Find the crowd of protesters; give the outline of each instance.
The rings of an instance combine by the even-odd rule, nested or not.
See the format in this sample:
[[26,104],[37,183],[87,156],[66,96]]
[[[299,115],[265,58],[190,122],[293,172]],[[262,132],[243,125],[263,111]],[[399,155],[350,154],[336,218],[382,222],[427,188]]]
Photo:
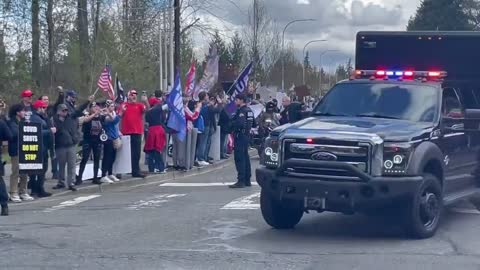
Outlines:
[[[125,102],[117,102],[113,100],[103,100],[95,101],[95,96],[90,96],[84,104],[77,105],[78,93],[73,90],[64,91],[62,87],[58,87],[57,101],[51,105],[49,95],[42,95],[37,98],[31,90],[23,90],[20,95],[20,101],[7,107],[4,103],[0,101],[0,141],[8,141],[8,153],[10,157],[11,169],[9,191],[5,190],[2,178],[0,182],[0,205],[6,205],[5,200],[18,203],[52,195],[44,189],[46,175],[50,163],[52,178],[58,181],[53,188],[76,191],[78,186],[84,184],[84,173],[93,154],[93,184],[111,183],[120,181],[122,175],[115,175],[113,168],[118,151],[122,146],[122,136],[130,136],[131,168],[131,177],[136,178],[145,178],[147,174],[165,174],[167,167],[167,153],[171,142],[173,169],[187,171],[196,166],[203,167],[214,163],[211,155],[212,139],[218,128],[220,136],[220,159],[228,159],[231,151],[232,137],[231,115],[226,109],[227,96],[223,95],[209,96],[208,92],[199,92],[197,102],[188,96],[183,99],[187,130],[185,138],[180,138],[176,132],[167,127],[169,109],[166,98],[160,90],[148,98],[145,92],[140,98],[136,90],[131,90],[127,93]],[[19,168],[19,126],[22,121],[32,122],[40,124],[42,132],[43,150],[43,170],[35,175],[21,174]],[[275,125],[297,121],[300,116],[287,96],[282,101],[284,109],[280,114],[276,100],[272,100],[265,105],[268,113],[277,115]],[[148,173],[139,169],[142,150],[145,154]],[[78,174],[76,172],[78,151],[81,155]],[[4,170],[0,155],[0,177],[3,177]],[[8,195],[2,194],[2,186]]]

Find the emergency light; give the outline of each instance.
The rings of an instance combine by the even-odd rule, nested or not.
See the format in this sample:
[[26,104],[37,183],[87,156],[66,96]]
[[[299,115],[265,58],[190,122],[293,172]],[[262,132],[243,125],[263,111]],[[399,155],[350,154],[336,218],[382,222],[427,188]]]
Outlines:
[[408,71],[390,70],[355,70],[354,73],[356,79],[364,78],[379,79],[386,79],[384,80],[393,79],[427,79],[436,80],[444,78],[447,76],[447,72],[443,71],[414,71],[406,70]]

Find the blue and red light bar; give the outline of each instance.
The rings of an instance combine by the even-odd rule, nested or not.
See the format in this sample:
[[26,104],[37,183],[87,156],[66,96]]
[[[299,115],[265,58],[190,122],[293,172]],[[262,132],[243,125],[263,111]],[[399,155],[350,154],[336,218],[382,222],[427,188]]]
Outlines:
[[355,70],[355,77],[359,78],[360,77],[366,77],[386,79],[432,79],[432,80],[445,78],[447,76],[447,72],[443,71],[417,71],[407,70],[403,71],[395,70]]

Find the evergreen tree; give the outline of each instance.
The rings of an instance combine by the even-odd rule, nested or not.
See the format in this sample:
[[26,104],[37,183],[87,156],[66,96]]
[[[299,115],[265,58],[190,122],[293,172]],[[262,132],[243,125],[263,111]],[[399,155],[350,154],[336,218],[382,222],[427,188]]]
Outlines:
[[306,70],[308,70],[308,69],[310,66],[309,56],[309,52],[307,51],[304,58],[304,63],[303,63]]
[[237,69],[237,70],[241,68],[242,64],[242,61],[245,54],[243,42],[238,32],[236,32],[231,41],[231,43],[228,49],[230,60],[233,67]]
[[470,0],[423,0],[421,3],[416,12],[415,16],[410,19],[407,28],[408,31],[436,30],[443,31],[452,31],[473,30],[473,27],[465,10],[465,6]]
[[226,64],[230,62],[230,59],[228,50],[225,42],[221,36],[220,35],[218,29],[214,34],[212,40],[211,39],[210,45],[215,45],[217,49],[218,55],[220,56],[219,61],[219,63],[224,64]]

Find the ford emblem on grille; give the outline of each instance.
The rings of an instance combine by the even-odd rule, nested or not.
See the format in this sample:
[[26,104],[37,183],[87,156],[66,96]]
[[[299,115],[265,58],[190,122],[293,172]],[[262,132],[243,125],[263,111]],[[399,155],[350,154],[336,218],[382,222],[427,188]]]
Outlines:
[[339,158],[337,156],[331,153],[327,152],[316,152],[311,155],[311,159],[313,160],[322,161],[335,161]]

